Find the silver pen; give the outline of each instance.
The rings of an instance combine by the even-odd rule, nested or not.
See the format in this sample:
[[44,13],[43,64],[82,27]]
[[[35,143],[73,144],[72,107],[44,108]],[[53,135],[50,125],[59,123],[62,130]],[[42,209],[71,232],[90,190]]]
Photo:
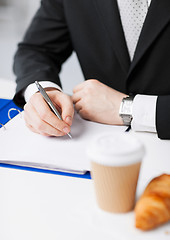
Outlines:
[[[39,83],[38,81],[35,81],[35,83],[39,91],[42,95],[45,100],[50,107],[51,109],[57,117],[61,120],[63,120],[60,114],[56,108],[55,107],[48,95],[44,89]],[[70,133],[67,133],[67,134],[72,140],[72,137]]]

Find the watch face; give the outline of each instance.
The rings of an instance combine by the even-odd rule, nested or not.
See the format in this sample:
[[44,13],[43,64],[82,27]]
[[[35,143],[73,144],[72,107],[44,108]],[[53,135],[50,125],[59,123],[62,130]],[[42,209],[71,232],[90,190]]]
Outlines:
[[132,101],[130,100],[124,99],[121,104],[120,110],[120,114],[123,115],[132,115]]
[[129,125],[131,124],[132,118],[132,107],[133,99],[132,99],[129,97],[125,98],[124,98],[121,103],[120,108],[119,115],[121,116],[124,123],[124,125],[130,126]]
[[132,102],[131,101],[127,101],[123,104],[122,109],[123,114],[132,114]]

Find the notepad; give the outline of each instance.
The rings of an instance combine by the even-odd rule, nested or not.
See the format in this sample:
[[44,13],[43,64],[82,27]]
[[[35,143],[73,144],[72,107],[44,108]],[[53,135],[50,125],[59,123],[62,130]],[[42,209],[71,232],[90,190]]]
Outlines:
[[45,169],[83,174],[87,171],[90,171],[90,162],[86,155],[86,150],[89,143],[92,138],[102,133],[109,132],[109,133],[122,132],[126,131],[126,127],[122,126],[115,126],[96,123],[90,121],[84,120],[77,114],[75,114],[72,127],[71,128],[71,133],[74,139],[70,139],[67,135],[63,137],[46,137],[32,132],[25,126],[24,117],[24,111],[20,114],[19,114],[11,120],[5,125],[6,129],[0,128],[0,162],[3,163]]

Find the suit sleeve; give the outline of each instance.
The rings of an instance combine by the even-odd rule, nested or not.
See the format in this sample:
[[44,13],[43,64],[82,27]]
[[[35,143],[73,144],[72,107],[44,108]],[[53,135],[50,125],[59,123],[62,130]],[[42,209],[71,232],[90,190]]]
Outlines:
[[156,125],[158,136],[159,138],[164,139],[170,139],[170,95],[166,95],[168,96],[159,96],[157,100],[156,115]]
[[28,85],[32,83],[36,80],[41,81],[51,81],[61,86],[59,75],[62,63],[71,55],[73,49],[71,40],[64,13],[63,5],[61,0],[42,0],[41,5],[35,16],[32,21],[28,29],[22,42],[18,45],[18,49],[15,55],[14,60],[14,72],[17,78],[16,79],[17,86],[16,91],[14,98],[14,102],[18,105],[22,107],[25,103],[24,97],[22,96],[22,92]]

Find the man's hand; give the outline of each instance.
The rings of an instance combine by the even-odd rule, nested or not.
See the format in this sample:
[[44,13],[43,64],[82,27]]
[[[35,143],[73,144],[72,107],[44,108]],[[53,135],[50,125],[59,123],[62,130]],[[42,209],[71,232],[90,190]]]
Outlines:
[[61,114],[63,121],[60,120],[51,110],[39,92],[35,93],[24,107],[24,116],[27,127],[32,131],[40,134],[46,136],[61,136],[65,135],[70,132],[70,126],[72,125],[72,121],[74,113],[73,103],[72,102],[71,98],[67,95],[59,91],[58,89],[54,88],[45,88],[46,91],[52,101],[54,105],[59,111]]
[[119,115],[119,110],[122,99],[127,96],[128,95],[126,95],[111,88],[103,84],[97,80],[90,79],[80,84],[73,89],[73,94],[72,99],[76,109],[83,118],[89,120],[101,123],[119,125],[123,125],[123,122]]

